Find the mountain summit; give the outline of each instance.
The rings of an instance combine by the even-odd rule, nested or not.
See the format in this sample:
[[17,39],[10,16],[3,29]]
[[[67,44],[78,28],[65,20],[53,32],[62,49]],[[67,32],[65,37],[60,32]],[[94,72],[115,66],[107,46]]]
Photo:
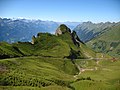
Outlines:
[[75,31],[71,32],[70,28],[68,28],[65,24],[61,24],[57,29],[55,33],[56,36],[63,35],[61,34],[66,34],[70,35],[72,39],[74,44],[78,46],[79,46],[80,43],[83,43],[84,44],[79,38]]
[[69,32],[67,33],[71,33],[70,27],[69,29],[65,24],[61,24],[57,29],[55,33],[56,36]]

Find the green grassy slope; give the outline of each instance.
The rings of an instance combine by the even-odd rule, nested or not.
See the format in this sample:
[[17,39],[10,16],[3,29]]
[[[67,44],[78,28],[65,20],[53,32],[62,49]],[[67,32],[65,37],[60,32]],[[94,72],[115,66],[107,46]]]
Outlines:
[[[27,42],[21,42],[10,44],[4,43],[3,45],[1,42],[0,47],[0,54],[2,58],[14,57],[29,56],[37,56],[52,57],[56,57],[63,58],[67,57],[82,58],[94,58],[96,57],[96,53],[90,49],[81,41],[80,40],[75,32],[73,32],[71,33],[70,29],[65,25],[61,24],[63,25],[60,25],[59,30],[61,30],[62,34],[60,35],[54,35],[47,33],[38,33],[37,37],[34,37],[33,35],[32,42],[33,43]],[[5,52],[5,56],[4,54]],[[70,55],[71,53],[71,57]]]
[[20,50],[18,50],[18,48],[14,46],[12,46],[12,45],[5,42],[0,42],[0,58],[7,58],[14,57],[23,56]]
[[[56,36],[48,33],[39,33],[37,37],[35,39],[35,44],[33,46],[35,47],[34,54],[35,55],[49,56],[54,57],[59,57],[63,58],[64,56],[68,56],[69,54],[70,49],[68,43],[65,42]],[[68,40],[70,40],[69,38]]]
[[78,74],[77,78],[81,79],[89,77],[88,79],[90,80],[81,80],[72,84],[75,88],[76,90],[80,89],[79,90],[81,89],[82,90],[119,90],[120,86],[119,87],[120,83],[120,76],[119,78],[120,74],[120,68],[119,70],[120,61],[118,60],[114,62],[111,61],[113,60],[100,60],[99,63],[96,63],[96,61],[90,60],[86,61],[88,60],[76,60],[76,61],[78,64],[79,65],[84,69],[86,70],[84,71],[79,75]]
[[69,84],[71,82],[75,79],[72,78],[72,75],[76,74],[78,71],[77,69],[71,61],[71,60],[55,58],[48,58],[40,57],[36,57],[30,56],[32,57],[24,57],[18,58],[6,59],[0,60],[0,85],[5,86],[28,86],[37,87],[42,88],[40,87],[55,86],[63,86],[65,88],[70,87]]
[[79,72],[75,65],[75,64],[72,63],[70,59],[51,58],[43,57],[30,56],[28,57],[15,58],[5,59],[1,59],[0,62],[0,90],[11,90],[9,89],[16,90],[22,90],[20,89],[27,90],[81,90],[79,89],[86,90],[119,90],[120,86],[120,70],[119,68],[120,64],[120,60],[117,60],[113,62],[112,60],[99,60],[98,64],[95,60],[85,59],[76,59],[75,61],[84,71],[81,72],[81,74],[78,74]]
[[87,41],[87,45],[94,49],[95,51],[100,52],[106,53],[112,56],[119,57],[120,57],[120,23],[118,23],[118,24],[112,27],[106,29],[106,32],[105,32],[97,37],[96,37],[88,42]]

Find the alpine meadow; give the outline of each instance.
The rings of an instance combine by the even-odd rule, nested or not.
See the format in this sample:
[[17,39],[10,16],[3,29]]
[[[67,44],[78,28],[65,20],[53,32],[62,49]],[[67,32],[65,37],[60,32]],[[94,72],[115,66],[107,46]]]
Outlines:
[[119,15],[120,1],[118,0],[57,0],[2,0],[0,3],[0,57],[0,90],[120,90],[120,13]]

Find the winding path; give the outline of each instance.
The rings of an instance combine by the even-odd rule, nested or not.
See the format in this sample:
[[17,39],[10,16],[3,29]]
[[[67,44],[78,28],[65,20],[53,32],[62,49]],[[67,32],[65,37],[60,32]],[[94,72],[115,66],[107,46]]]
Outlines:
[[[79,72],[78,74],[73,76],[73,77],[77,79],[77,76],[81,74],[82,72],[89,71],[98,70],[98,67],[96,67],[89,69],[85,68],[87,69],[80,67],[76,62],[75,64],[77,68],[78,68]],[[99,65],[99,60],[98,61],[97,59],[96,64]]]

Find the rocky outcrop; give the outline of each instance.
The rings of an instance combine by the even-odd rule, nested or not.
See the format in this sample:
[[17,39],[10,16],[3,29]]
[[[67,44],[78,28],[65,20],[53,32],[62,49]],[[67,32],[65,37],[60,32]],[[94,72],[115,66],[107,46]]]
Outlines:
[[70,34],[74,44],[79,47],[81,42],[82,43],[84,44],[79,38],[75,31],[71,32],[71,31],[65,24],[61,24],[57,29],[55,33],[56,36],[58,36],[62,34],[69,33]]
[[56,37],[57,36],[62,34],[62,31],[59,29],[61,28],[58,28],[55,33]]
[[61,24],[57,29],[55,33],[56,36],[69,32],[67,33],[71,33],[71,31],[65,24]]
[[35,42],[35,36],[33,36],[32,39],[31,44],[34,44]]

